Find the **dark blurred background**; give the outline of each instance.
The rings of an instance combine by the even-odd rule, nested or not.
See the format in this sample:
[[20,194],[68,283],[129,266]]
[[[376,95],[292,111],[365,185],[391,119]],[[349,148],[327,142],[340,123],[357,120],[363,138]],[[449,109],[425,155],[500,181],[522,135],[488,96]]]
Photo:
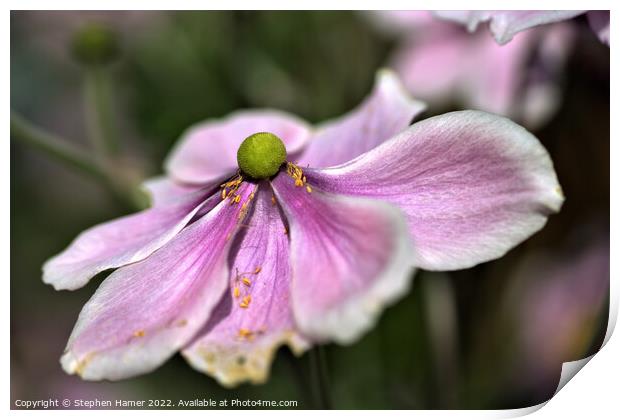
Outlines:
[[[564,74],[562,106],[552,119],[535,133],[551,154],[567,200],[560,214],[553,215],[544,229],[501,259],[456,273],[418,273],[412,293],[384,313],[378,326],[352,347],[325,346],[333,408],[390,408],[413,409],[452,408],[484,409],[517,408],[537,404],[551,397],[559,380],[562,362],[582,358],[595,352],[601,345],[607,326],[609,289],[609,48],[599,42],[586,25],[584,18],[573,20],[578,34]],[[376,69],[384,66],[399,40],[378,30],[362,12],[11,12],[11,107],[34,123],[87,148],[84,102],[84,71],[69,54],[71,34],[90,21],[111,27],[120,37],[121,57],[108,69],[111,82],[115,129],[123,149],[118,165],[132,182],[161,173],[161,162],[185,128],[200,120],[223,116],[242,107],[272,107],[292,112],[313,123],[338,116],[352,108],[371,90]],[[178,355],[152,374],[116,383],[89,383],[63,373],[58,361],[81,307],[97,287],[99,280],[76,292],[56,292],[41,282],[41,263],[64,248],[82,230],[133,210],[95,182],[14,140],[11,151],[11,399],[70,398],[130,399],[149,398],[176,399],[219,398],[298,400],[300,408],[315,408],[318,402],[308,384],[310,376],[308,355],[298,359],[282,348],[274,362],[271,378],[265,385],[223,389],[212,379],[192,369]],[[426,116],[461,108],[457,103],[427,110]]]

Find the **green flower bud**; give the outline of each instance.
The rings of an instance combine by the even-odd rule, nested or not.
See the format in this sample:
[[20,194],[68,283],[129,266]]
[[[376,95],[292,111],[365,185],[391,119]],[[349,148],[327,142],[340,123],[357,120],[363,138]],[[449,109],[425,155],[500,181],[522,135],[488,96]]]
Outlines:
[[112,62],[118,57],[120,50],[117,36],[110,28],[96,23],[91,23],[78,30],[73,36],[71,48],[74,57],[82,64],[88,66],[99,66],[108,64]]
[[238,165],[242,172],[255,179],[262,179],[271,177],[277,173],[282,164],[286,162],[287,155],[285,146],[281,139],[272,133],[264,132],[260,132],[247,137],[240,146],[237,153],[237,159]]

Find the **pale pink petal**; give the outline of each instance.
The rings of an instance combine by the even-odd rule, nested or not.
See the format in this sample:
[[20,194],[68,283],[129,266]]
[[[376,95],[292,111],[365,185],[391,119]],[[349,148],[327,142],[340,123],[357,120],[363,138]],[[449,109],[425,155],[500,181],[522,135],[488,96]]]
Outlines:
[[[413,37],[398,50],[392,60],[392,65],[410,91],[415,92],[422,100],[440,106],[451,101],[462,103],[466,107],[504,115],[523,123],[532,128],[538,127],[547,121],[558,107],[561,100],[561,91],[559,86],[564,65],[573,45],[574,31],[571,25],[560,23],[544,29],[536,28],[521,35],[508,44],[500,46],[490,37],[483,33],[468,34],[459,28],[428,32]],[[446,23],[436,24],[443,27]]]
[[293,154],[300,151],[308,140],[310,133],[310,127],[298,118],[280,111],[264,110],[249,110],[234,113],[224,119],[210,120],[196,125],[187,130],[175,147],[166,161],[165,166],[168,175],[178,181],[189,183],[204,183],[218,180],[224,177],[229,176],[237,170],[236,152],[243,140],[252,134],[259,132],[270,132],[281,138],[285,145],[289,154]]
[[610,11],[600,10],[593,11],[589,11],[587,14],[588,21],[592,29],[596,34],[601,42],[602,42],[608,46],[610,45]]
[[495,11],[491,19],[490,28],[496,40],[499,44],[505,44],[512,40],[515,35],[520,32],[537,26],[552,23],[559,22],[573,18],[585,12],[583,11],[558,10],[554,11]]
[[501,45],[505,44],[512,40],[515,35],[520,32],[537,26],[571,19],[586,12],[582,10],[575,11],[571,10],[518,10],[514,11],[504,10],[498,11],[435,11],[435,15],[441,18],[458,22],[465,25],[470,32],[475,31],[480,23],[490,21],[490,29],[497,43]]
[[306,149],[298,160],[300,164],[318,167],[333,166],[347,161],[373,148],[408,126],[413,118],[425,109],[424,104],[411,98],[396,76],[391,71],[383,70],[378,73],[373,91],[369,97],[358,107],[344,116],[318,126]]
[[[295,330],[290,299],[290,288],[289,243],[286,228],[278,207],[272,200],[272,193],[268,185],[262,185],[256,196],[256,203],[231,248],[229,289],[213,313],[206,327],[192,344],[183,351],[183,355],[193,367],[214,377],[224,386],[232,386],[242,382],[262,383],[267,380],[271,364],[276,352],[281,345],[286,344],[298,355],[309,345]],[[247,306],[244,299],[250,299]]]
[[475,32],[477,29],[479,24],[490,20],[494,11],[476,10],[472,11],[460,10],[455,11],[449,10],[441,10],[439,11],[434,11],[433,14],[442,19],[459,23],[466,27],[469,32]]
[[[75,373],[88,380],[117,380],[148,372],[156,368],[189,341],[204,324],[225,290],[228,277],[227,258],[233,235],[242,221],[243,211],[240,203],[231,205],[227,201],[222,201],[212,211],[183,230],[172,240],[143,261],[118,269],[105,280],[82,310],[61,361],[64,369],[71,374]],[[245,184],[240,187],[241,202],[245,203],[254,189],[253,185]]]
[[464,80],[478,77],[479,71],[472,72],[474,66],[480,67],[482,63],[476,63],[471,59],[472,49],[472,37],[459,28],[455,30],[448,30],[432,34],[424,33],[406,40],[391,59],[391,66],[397,73],[409,91],[414,93],[424,101],[434,104],[444,103],[459,97],[463,91],[462,84]]
[[340,343],[350,343],[372,328],[384,307],[408,292],[412,276],[414,257],[404,218],[400,210],[384,202],[356,197],[348,197],[323,193],[316,189],[310,192],[304,187],[298,187],[287,173],[281,173],[271,182],[289,223],[291,243],[290,256],[293,277],[291,291],[293,310],[296,324],[303,333],[312,339],[321,341],[332,339]]
[[165,204],[95,226],[83,232],[61,253],[48,260],[43,267],[43,281],[58,290],[74,290],[83,286],[95,275],[105,270],[120,267],[143,259],[172,239],[192,218],[201,208],[210,209],[218,201],[206,200],[206,191],[199,190]]
[[548,154],[536,138],[520,126],[505,118],[478,111],[464,111],[445,114],[419,122],[374,150],[340,167],[323,170],[306,169],[307,181],[326,191],[370,197],[387,201],[400,207],[405,213],[416,250],[418,267],[431,270],[445,270],[462,269],[499,257],[543,227],[549,214],[559,210],[563,201],[563,196]]
[[363,12],[370,22],[382,31],[389,34],[409,33],[427,30],[435,24],[436,20],[429,11],[407,10],[375,10],[371,11]]
[[463,76],[461,80],[461,91],[469,106],[473,108],[506,116],[520,117],[520,100],[526,88],[526,82],[528,75],[528,60],[531,60],[539,39],[534,32],[528,31],[507,45],[500,46],[491,38],[482,34],[470,35],[471,41],[468,51],[469,56],[467,76]]
[[142,184],[142,188],[150,195],[152,206],[159,206],[168,204],[174,202],[187,195],[199,190],[204,190],[208,193],[216,190],[219,186],[221,182],[217,181],[206,184],[189,184],[175,181],[167,176],[159,176],[147,180]]

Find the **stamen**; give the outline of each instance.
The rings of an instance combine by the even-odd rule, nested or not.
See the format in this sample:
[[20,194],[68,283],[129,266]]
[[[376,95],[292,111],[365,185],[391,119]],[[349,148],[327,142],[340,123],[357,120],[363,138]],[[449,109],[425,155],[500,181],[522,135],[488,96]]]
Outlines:
[[262,268],[263,267],[257,266],[254,271],[254,274],[257,274],[261,272]]
[[252,296],[248,295],[243,298],[241,304],[240,302],[240,307],[245,309],[249,307],[249,305],[251,302],[251,297]]
[[253,336],[253,332],[248,329],[244,328],[240,328],[238,332],[238,336],[242,339],[246,339],[251,340]]
[[241,197],[237,193],[243,181],[243,176],[238,173],[233,179],[222,184],[220,186],[222,189],[221,196],[223,200],[227,198],[231,198],[231,205],[235,203],[239,203]]
[[242,280],[243,283],[247,286],[251,286],[251,281],[247,277],[243,277]]
[[240,290],[238,286],[235,286],[233,290],[233,295],[236,299],[237,298],[240,296]]
[[145,333],[145,331],[143,330],[138,330],[133,333],[134,338],[135,337],[144,337]]
[[303,172],[303,171],[300,167],[293,163],[287,161],[287,174],[292,177],[294,181],[294,185],[297,187],[302,187],[306,184],[306,191],[311,194],[312,189],[307,183],[307,179]]

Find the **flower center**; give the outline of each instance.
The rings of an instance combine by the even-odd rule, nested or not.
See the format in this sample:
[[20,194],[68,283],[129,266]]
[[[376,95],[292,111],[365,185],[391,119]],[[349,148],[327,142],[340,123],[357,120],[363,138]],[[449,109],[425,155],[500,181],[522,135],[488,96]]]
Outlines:
[[244,140],[237,151],[237,159],[238,165],[242,172],[255,179],[261,179],[268,178],[276,174],[280,168],[286,161],[287,156],[285,146],[281,139],[272,133],[264,132],[260,132],[251,135]]

